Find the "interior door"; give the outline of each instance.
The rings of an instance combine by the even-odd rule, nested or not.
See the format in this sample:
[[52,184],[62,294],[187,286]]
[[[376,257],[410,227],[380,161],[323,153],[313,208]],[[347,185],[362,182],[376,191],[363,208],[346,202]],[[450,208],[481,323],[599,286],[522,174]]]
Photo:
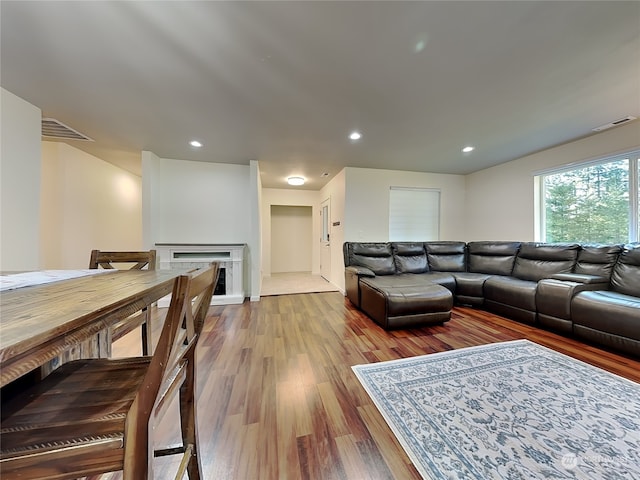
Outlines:
[[330,213],[330,199],[326,199],[321,204],[321,233],[322,231],[320,250],[320,271],[321,275],[325,280],[330,281],[331,273],[331,261],[330,238],[330,228],[331,224]]

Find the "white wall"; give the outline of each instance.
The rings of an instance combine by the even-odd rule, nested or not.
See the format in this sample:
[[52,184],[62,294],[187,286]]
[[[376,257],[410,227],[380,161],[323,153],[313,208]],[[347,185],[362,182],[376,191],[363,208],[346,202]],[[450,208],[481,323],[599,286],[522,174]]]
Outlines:
[[157,189],[159,184],[160,172],[160,157],[149,151],[142,151],[141,155],[142,165],[142,216],[143,242],[144,248],[148,250],[154,248],[155,240],[158,236],[158,229],[159,215],[157,211],[158,207],[154,199],[158,196]]
[[262,276],[270,276],[272,272],[271,257],[272,259],[272,234],[271,230],[272,226],[271,208],[273,205],[288,206],[302,206],[311,207],[312,211],[312,220],[311,259],[311,270],[312,274],[318,275],[320,268],[320,252],[319,248],[321,227],[320,220],[320,195],[318,191],[301,190],[291,189],[277,189],[263,188],[261,204],[262,219],[261,223],[262,227]]
[[42,269],[65,269],[88,268],[91,249],[123,251],[143,249],[142,240],[142,221],[141,178],[65,143],[55,142],[42,142],[42,182],[41,221]]
[[589,137],[546,150],[494,167],[468,175],[466,179],[466,217],[463,223],[467,225],[465,237],[459,237],[468,241],[483,240],[508,240],[535,241],[535,206],[534,175],[542,170],[604,157],[613,154],[636,149],[640,144],[640,120],[630,124],[612,129]]
[[0,90],[0,271],[25,270],[34,270],[40,268],[40,235],[41,129],[41,110],[4,89]]
[[154,194],[154,221],[157,225],[157,235],[153,243],[249,243],[251,224],[249,193],[249,166],[166,159],[160,158]]
[[258,274],[260,262],[258,239],[260,235],[259,228],[252,225],[260,215],[254,211],[258,208],[259,196],[257,190],[259,186],[257,162],[246,165],[235,165],[159,158],[150,152],[143,152],[143,175],[148,176],[145,180],[143,223],[145,227],[145,242],[162,243],[248,244],[245,256],[244,289],[255,300],[259,294],[253,290],[259,286],[259,281],[253,277]]
[[250,239],[248,245],[248,264],[244,269],[249,271],[250,281],[250,297],[251,301],[259,301],[262,281],[261,273],[262,251],[261,239],[262,235],[262,187],[259,163],[257,160],[250,160],[250,188],[249,195],[250,199],[251,221],[251,230]]
[[359,241],[388,242],[389,224],[389,191],[391,186],[430,188],[439,189],[441,194],[440,240],[465,240],[465,176],[388,170],[346,167],[321,190],[321,201],[331,197],[331,222],[340,222],[340,226],[330,226],[331,242],[331,281],[344,293],[344,276],[343,243],[347,241]]
[[389,225],[389,191],[391,186],[428,188],[439,189],[441,193],[440,240],[464,240],[466,233],[464,220],[465,216],[465,176],[375,169],[355,168],[350,167],[346,169],[345,232],[345,241],[363,241],[384,242],[388,241]]
[[[345,289],[344,272],[344,265],[342,249],[345,238],[346,170],[347,169],[343,169],[321,189],[319,199],[322,204],[325,200],[330,200],[330,212],[331,220],[329,226],[331,263],[331,269],[329,281],[337,287],[344,293]],[[321,230],[318,230],[318,238],[319,238]]]
[[271,273],[294,272],[312,272],[312,248],[313,244],[312,229],[312,207],[306,206],[293,206],[271,205]]

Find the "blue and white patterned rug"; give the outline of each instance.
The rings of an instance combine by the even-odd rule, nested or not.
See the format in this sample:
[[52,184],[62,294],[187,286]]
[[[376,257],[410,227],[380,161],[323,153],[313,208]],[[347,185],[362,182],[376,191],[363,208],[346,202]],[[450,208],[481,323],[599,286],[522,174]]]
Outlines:
[[421,475],[428,479],[507,479],[511,480],[550,479],[640,479],[640,384],[628,380],[528,341],[518,340],[450,351],[417,357],[351,367],[378,408]]

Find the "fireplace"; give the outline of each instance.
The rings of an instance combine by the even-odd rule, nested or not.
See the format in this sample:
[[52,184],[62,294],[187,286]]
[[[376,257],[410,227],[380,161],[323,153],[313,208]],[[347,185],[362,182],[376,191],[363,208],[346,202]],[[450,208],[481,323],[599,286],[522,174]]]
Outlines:
[[[244,258],[245,244],[173,244],[159,243],[155,245],[159,262],[159,268],[164,269],[181,268],[179,269],[204,267],[213,262],[218,262],[220,266],[220,274],[218,283],[211,301],[211,305],[242,304],[245,297],[243,280]],[[169,297],[165,297],[158,302],[158,306],[163,307],[169,305]]]
[[226,268],[222,267],[221,267],[219,271],[219,274],[218,281],[214,290],[213,295],[226,295]]

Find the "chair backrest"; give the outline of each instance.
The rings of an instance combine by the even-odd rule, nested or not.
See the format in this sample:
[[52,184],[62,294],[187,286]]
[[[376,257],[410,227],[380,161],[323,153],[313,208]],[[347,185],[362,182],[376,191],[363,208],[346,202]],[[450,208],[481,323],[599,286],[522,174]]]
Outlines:
[[134,478],[144,478],[137,473],[141,460],[146,457],[150,463],[153,459],[153,453],[149,454],[149,432],[152,427],[149,423],[152,416],[161,417],[163,408],[171,403],[169,400],[180,391],[180,386],[186,381],[193,382],[193,373],[196,345],[209,309],[211,298],[218,278],[219,264],[214,262],[210,267],[180,276],[175,281],[171,300],[160,337],[144,380],[127,415],[125,433],[125,445],[134,452],[125,459],[126,468],[131,469]]
[[113,269],[117,268],[112,264],[128,264],[132,263],[135,264],[128,269],[132,270],[141,270],[146,266],[148,270],[156,270],[156,250],[142,251],[137,252],[133,251],[113,252],[108,252],[97,250],[92,250],[89,267],[91,269],[96,269],[100,268],[107,269]]

